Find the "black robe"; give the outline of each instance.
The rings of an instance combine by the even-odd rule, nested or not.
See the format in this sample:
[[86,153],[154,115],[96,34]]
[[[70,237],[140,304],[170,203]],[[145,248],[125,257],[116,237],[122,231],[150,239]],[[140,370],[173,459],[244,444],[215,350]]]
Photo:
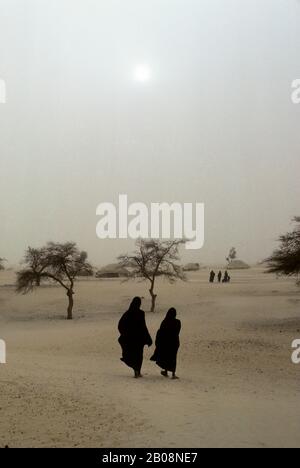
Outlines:
[[125,313],[120,320],[118,328],[120,333],[119,343],[120,343],[122,349],[123,355],[121,359],[125,364],[136,371],[140,371],[143,363],[143,351],[145,345],[152,346],[152,339],[147,328],[145,318],[145,312],[139,310],[130,310]]
[[177,356],[180,345],[180,341],[179,337],[181,329],[181,322],[177,319],[174,318],[170,319],[165,319],[162,323],[161,327],[157,334],[156,339],[156,349],[154,354],[151,359],[153,361],[161,368],[168,371],[172,372],[176,372],[177,362]]

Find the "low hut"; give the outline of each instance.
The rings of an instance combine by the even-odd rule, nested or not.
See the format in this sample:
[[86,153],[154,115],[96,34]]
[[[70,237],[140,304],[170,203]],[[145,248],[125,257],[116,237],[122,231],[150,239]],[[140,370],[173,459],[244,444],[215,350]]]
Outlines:
[[230,262],[227,268],[229,269],[227,270],[243,270],[250,269],[250,266],[246,263],[240,260],[234,260]]
[[103,279],[121,278],[125,278],[129,276],[129,271],[125,268],[121,266],[118,264],[110,264],[97,271],[96,276],[96,278]]
[[189,263],[183,267],[183,271],[188,272],[192,272],[199,271],[200,269],[200,264],[198,263]]

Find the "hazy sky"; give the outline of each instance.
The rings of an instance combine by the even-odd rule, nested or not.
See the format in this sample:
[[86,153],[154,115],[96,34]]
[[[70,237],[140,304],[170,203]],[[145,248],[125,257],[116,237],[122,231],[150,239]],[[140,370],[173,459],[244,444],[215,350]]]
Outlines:
[[[73,240],[88,251],[95,265],[113,261],[116,255],[132,248],[133,241],[101,241],[96,238],[96,207],[100,202],[117,200],[119,193],[128,194],[131,202],[204,202],[206,206],[206,242],[203,250],[185,254],[185,259],[203,262],[222,262],[230,246],[237,246],[241,258],[254,263],[269,254],[279,234],[289,228],[291,217],[300,213],[300,106],[291,103],[291,82],[300,76],[300,2],[294,0],[0,0],[0,78],[7,82],[7,104],[0,104],[0,256],[5,256],[12,263],[19,262],[27,245],[39,246],[49,240]],[[134,80],[134,67],[147,62],[151,70],[151,79],[143,83]]]

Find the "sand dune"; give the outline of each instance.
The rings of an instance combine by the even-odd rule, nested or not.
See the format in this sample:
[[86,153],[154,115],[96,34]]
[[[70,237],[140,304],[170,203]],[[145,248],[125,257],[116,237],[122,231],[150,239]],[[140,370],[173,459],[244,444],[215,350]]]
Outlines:
[[[146,315],[153,338],[168,306],[175,305],[183,324],[178,372],[181,379],[175,382],[161,378],[157,367],[149,360],[152,350],[145,351],[144,379],[134,381],[130,371],[121,363],[116,327],[118,320],[134,294],[146,295],[147,289],[144,283],[122,283],[118,280],[101,281],[85,280],[78,282],[73,322],[65,322],[66,299],[62,290],[55,287],[44,287],[29,296],[16,296],[12,287],[13,273],[0,272],[0,338],[6,339],[8,364],[0,366],[0,445],[15,447],[208,447],[281,447],[300,446],[300,414],[299,401],[300,367],[291,363],[291,342],[300,336],[300,294],[292,281],[265,275],[260,269],[232,273],[233,283],[229,285],[208,285],[207,271],[188,274],[190,281],[172,286],[163,282],[159,283],[158,313]],[[150,309],[147,295],[143,309]]]

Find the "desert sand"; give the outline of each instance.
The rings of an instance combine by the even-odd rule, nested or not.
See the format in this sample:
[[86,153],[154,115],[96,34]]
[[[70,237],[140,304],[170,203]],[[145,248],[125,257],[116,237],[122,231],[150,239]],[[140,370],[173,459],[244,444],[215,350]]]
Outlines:
[[55,287],[43,287],[28,296],[16,295],[13,288],[14,272],[0,272],[0,338],[5,340],[7,345],[7,365],[0,365],[0,446],[21,447],[164,447],[300,447],[300,367],[291,363],[291,342],[300,336],[300,299],[299,290],[292,280],[265,275],[260,267],[249,270],[232,272],[232,285],[208,285],[208,271],[190,273],[188,283],[180,282],[173,286],[163,282],[158,283],[158,310],[155,314],[147,313],[147,322],[153,338],[168,307],[175,306],[183,326],[178,366],[179,381],[167,380],[160,376],[160,369],[149,360],[154,348],[145,350],[144,379],[134,380],[131,371],[120,360],[121,354],[118,342],[117,323],[134,295],[145,296],[144,310],[150,310],[146,283],[122,282],[118,280],[83,280],[77,283],[75,300],[74,321],[66,322],[66,298],[62,289]]

